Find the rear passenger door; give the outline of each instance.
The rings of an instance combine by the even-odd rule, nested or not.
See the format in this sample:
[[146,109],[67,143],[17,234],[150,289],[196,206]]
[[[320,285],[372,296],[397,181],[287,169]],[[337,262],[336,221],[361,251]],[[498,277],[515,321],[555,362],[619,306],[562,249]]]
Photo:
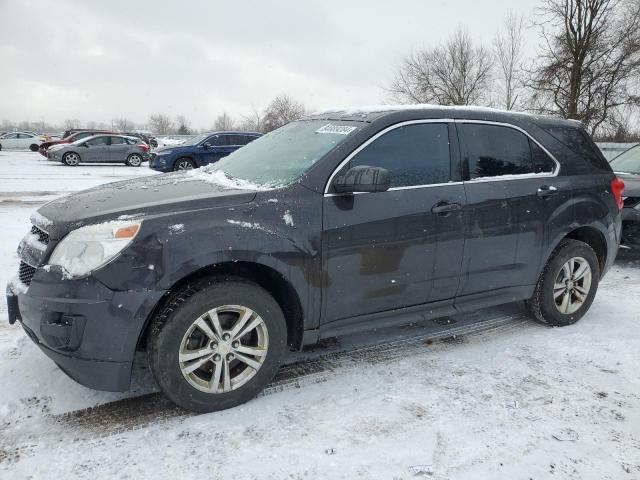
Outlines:
[[127,154],[131,146],[124,137],[116,136],[111,136],[110,139],[110,143],[108,148],[109,152],[109,161],[115,163],[125,163]]
[[457,124],[463,154],[464,182],[467,204],[465,209],[466,231],[463,265],[464,276],[460,288],[460,296],[515,287],[522,287],[535,284],[539,272],[542,250],[545,240],[545,225],[561,197],[555,183],[557,171],[557,165],[540,146],[520,129],[509,125],[462,121]]
[[388,129],[370,140],[350,155],[334,175],[341,175],[350,168],[364,165],[388,169],[391,179],[391,188],[385,192],[349,195],[325,194],[323,206],[323,260],[326,279],[323,300],[323,324],[352,317],[453,298],[458,288],[463,246],[463,220],[464,190],[459,174],[459,160],[456,141],[451,143],[449,125],[444,122],[413,122]]

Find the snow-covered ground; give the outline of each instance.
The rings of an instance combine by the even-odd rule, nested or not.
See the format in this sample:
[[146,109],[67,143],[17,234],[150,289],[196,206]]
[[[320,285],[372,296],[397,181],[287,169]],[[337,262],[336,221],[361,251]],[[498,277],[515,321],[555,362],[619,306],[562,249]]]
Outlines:
[[[640,479],[640,257],[624,253],[604,280],[592,309],[577,325],[561,329],[546,328],[529,319],[519,305],[494,308],[455,318],[341,338],[292,356],[265,394],[245,405],[223,412],[195,416],[179,411],[158,395],[141,358],[134,371],[134,390],[127,394],[96,392],[80,386],[66,376],[32,344],[18,325],[8,326],[5,304],[0,305],[0,478],[147,478],[399,479],[420,478],[449,479]],[[147,167],[103,166],[64,167],[41,160],[37,153],[0,152],[0,284],[16,274],[15,247],[29,227],[28,214],[42,202],[59,194],[123,178],[151,173]]]

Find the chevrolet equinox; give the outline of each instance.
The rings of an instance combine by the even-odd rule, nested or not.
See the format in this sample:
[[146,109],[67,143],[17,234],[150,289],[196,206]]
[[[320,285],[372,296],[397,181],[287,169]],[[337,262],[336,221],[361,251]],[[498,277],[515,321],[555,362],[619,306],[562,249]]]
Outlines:
[[297,349],[327,337],[522,300],[536,319],[556,327],[576,323],[590,308],[600,280],[615,259],[620,239],[623,186],[588,135],[578,122],[478,108],[392,107],[386,106],[319,112],[271,132],[203,169],[111,183],[54,200],[33,213],[31,230],[19,244],[20,272],[7,288],[10,324],[19,321],[28,336],[73,379],[91,388],[112,391],[128,390],[135,351],[146,351],[151,371],[161,390],[177,405],[198,412],[226,409],[251,399],[271,381],[289,349]]

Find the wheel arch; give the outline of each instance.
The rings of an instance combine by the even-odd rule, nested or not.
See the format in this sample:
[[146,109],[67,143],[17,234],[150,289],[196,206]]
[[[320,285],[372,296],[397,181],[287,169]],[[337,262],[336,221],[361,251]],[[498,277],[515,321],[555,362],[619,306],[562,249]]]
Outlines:
[[147,318],[138,338],[136,349],[141,350],[146,348],[148,338],[155,315],[163,309],[174,293],[188,287],[189,285],[207,278],[236,278],[253,281],[272,295],[282,310],[287,323],[287,342],[290,348],[295,349],[301,348],[304,328],[303,310],[299,295],[293,286],[283,275],[273,268],[259,263],[240,261],[224,262],[208,266],[192,272],[174,283],[154,308]]
[[172,163],[171,168],[173,169],[178,161],[182,159],[187,159],[191,160],[194,164],[197,169],[201,166],[193,154],[189,153],[185,153],[178,156],[177,155],[175,159]]
[[606,237],[602,231],[594,226],[580,226],[570,231],[556,241],[551,251],[553,252],[558,246],[563,239],[571,239],[581,241],[589,245],[594,251],[598,259],[598,263],[600,268],[600,276],[605,271],[608,259],[608,250]]

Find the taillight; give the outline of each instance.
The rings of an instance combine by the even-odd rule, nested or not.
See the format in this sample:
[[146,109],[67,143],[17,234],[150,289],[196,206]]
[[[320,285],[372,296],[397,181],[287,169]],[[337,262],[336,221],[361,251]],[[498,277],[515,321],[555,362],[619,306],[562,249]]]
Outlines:
[[613,177],[615,178],[611,182],[611,190],[615,201],[619,209],[622,210],[624,207],[624,201],[622,195],[624,188],[624,182],[617,177]]
[[145,153],[147,153],[149,149],[149,146],[144,143],[141,143],[136,146],[142,148]]

